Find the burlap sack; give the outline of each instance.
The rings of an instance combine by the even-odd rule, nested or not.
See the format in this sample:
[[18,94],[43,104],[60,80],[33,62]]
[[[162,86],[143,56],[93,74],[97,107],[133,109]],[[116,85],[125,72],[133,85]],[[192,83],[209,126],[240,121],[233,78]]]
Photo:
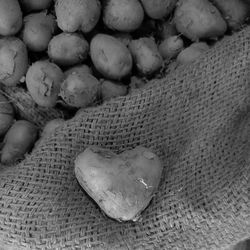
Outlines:
[[[225,249],[250,236],[250,204],[249,200],[250,152],[250,27],[220,42],[192,65],[177,68],[163,79],[150,82],[145,88],[128,96],[115,99],[99,107],[86,110],[79,114],[59,129],[19,165],[1,169],[0,177],[0,243],[3,249],[125,249],[147,250],[156,249],[175,249],[202,250]],[[106,217],[80,187],[76,180],[73,170],[75,156],[87,146],[93,144],[109,148],[117,152],[134,147],[140,144],[153,149],[161,158],[165,167],[159,191],[143,214],[140,222],[119,223]]]

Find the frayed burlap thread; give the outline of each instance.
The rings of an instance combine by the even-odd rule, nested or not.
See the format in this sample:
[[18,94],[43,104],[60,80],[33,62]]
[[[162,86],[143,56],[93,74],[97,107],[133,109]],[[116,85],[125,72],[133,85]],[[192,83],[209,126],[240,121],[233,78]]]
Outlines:
[[[146,87],[127,96],[118,98],[105,103],[99,107],[91,108],[79,113],[75,117],[59,128],[37,148],[19,165],[2,169],[0,176],[0,244],[5,249],[66,249],[151,250],[156,249],[176,250],[212,250],[225,249],[250,236],[250,204],[249,200],[250,152],[250,27],[230,37],[225,38],[192,65],[180,67],[160,80],[153,80]],[[143,213],[140,221],[136,222],[119,223],[105,216],[94,202],[80,187],[74,175],[74,157],[89,145],[97,145],[109,148],[117,152],[132,148],[139,144],[149,147],[161,157],[164,165],[164,171],[159,189],[149,206]]]

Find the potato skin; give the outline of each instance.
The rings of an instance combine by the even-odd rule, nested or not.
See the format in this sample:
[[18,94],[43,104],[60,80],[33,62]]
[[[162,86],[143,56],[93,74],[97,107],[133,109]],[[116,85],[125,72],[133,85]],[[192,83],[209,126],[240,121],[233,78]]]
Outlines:
[[39,105],[45,107],[55,107],[56,103],[60,89],[60,86],[63,80],[64,75],[60,68],[55,64],[45,60],[46,61],[38,61],[34,63],[30,66],[26,75],[26,82],[27,88],[34,101]]
[[49,8],[53,1],[54,0],[19,0],[20,3],[23,8],[26,12],[36,11],[43,10]]
[[0,35],[5,36],[10,36],[14,35],[21,29],[23,20],[22,19],[22,14],[20,6],[18,0],[0,0]]
[[76,32],[78,29],[85,33],[90,32],[96,25],[100,17],[101,13],[101,5],[99,1],[100,0],[57,0],[55,5],[55,9],[57,20],[58,25],[60,29],[61,29],[65,32]]
[[24,27],[22,31],[22,38],[28,49],[32,51],[39,52],[46,50],[51,39],[53,34],[54,34],[56,27],[56,23],[55,19],[53,15],[48,15],[44,12],[40,12],[42,13],[38,13],[27,15],[24,19]]
[[205,51],[209,49],[209,46],[204,42],[198,42],[200,43],[195,43],[191,44],[191,45],[180,52],[176,59],[177,63],[182,64],[187,64],[191,63],[201,56]]
[[67,104],[71,107],[82,108],[80,107],[84,108],[94,103],[95,99],[96,100],[99,93],[100,87],[100,83],[93,75],[89,74],[85,74],[74,72],[73,72],[66,77],[61,86],[60,95],[65,102]]
[[127,86],[120,83],[115,82],[107,80],[104,80],[101,85],[101,96],[103,101],[120,96],[125,96],[128,92],[128,90]]
[[135,30],[140,27],[144,18],[144,11],[139,1],[137,0],[108,0],[106,4],[105,5],[103,13],[103,20],[106,26],[111,29],[124,32],[130,32]]
[[175,20],[176,27],[178,31],[188,38],[193,41],[197,41],[200,39],[213,38],[221,36],[225,33],[227,29],[227,25],[217,8],[213,4],[207,0],[180,0],[175,11],[174,22]]
[[13,123],[14,119],[14,111],[12,106],[5,96],[4,97],[1,93],[0,96],[0,137],[4,136],[5,134]]
[[161,43],[159,46],[159,51],[163,59],[171,59],[175,57],[182,51],[184,47],[184,43],[181,37],[177,36],[172,36],[161,42]]
[[1,160],[1,162],[5,164],[9,164],[13,163],[18,160],[23,159],[25,154],[29,152],[33,146],[36,140],[38,134],[38,130],[36,126],[33,124],[27,121],[23,120],[19,120],[14,123],[7,133],[4,139],[4,145],[2,149]]
[[156,44],[153,38],[149,38],[145,37],[135,40],[134,40],[130,43],[129,48],[131,52],[137,67],[140,72],[144,75],[150,75],[156,71],[160,69],[163,63],[163,60],[160,54]]
[[91,74],[93,73],[91,68],[88,65],[82,64],[78,65],[72,67],[68,69],[64,72],[65,77],[66,77],[71,74],[73,73],[84,74]]
[[93,63],[96,69],[103,75],[108,79],[119,80],[131,73],[133,63],[131,54],[127,47],[121,42],[117,39],[109,35],[103,34],[97,34],[92,40],[90,44],[90,55]]
[[7,37],[0,39],[0,82],[7,86],[16,86],[19,82],[22,77],[25,76],[28,66],[28,54],[27,49],[25,45],[19,38],[13,37]]
[[145,11],[150,18],[155,19],[161,19],[169,15],[173,10],[177,2],[177,0],[141,0],[141,2],[143,6]]
[[216,7],[220,10],[230,29],[234,30],[238,30],[245,21],[249,15],[250,8],[249,3],[246,2],[248,1],[240,0],[212,0],[212,1]]
[[89,50],[89,45],[88,43],[82,35],[77,33],[67,33],[63,32],[63,33],[53,37],[49,43],[48,48],[48,54],[49,56],[52,60],[53,61],[60,66],[72,66],[79,63],[83,62],[86,58],[88,54]]

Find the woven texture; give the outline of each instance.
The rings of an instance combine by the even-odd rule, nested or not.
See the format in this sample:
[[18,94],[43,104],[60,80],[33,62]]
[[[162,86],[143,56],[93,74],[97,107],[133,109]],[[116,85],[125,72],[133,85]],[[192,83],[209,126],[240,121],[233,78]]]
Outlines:
[[[99,107],[91,108],[79,113],[59,129],[19,165],[1,169],[0,177],[0,245],[5,249],[105,249],[109,250],[124,249],[138,249],[142,250],[161,249],[211,250],[225,249],[250,236],[250,204],[249,200],[250,152],[250,27],[224,39],[193,64],[186,67],[180,67],[167,75],[164,79],[152,81],[142,89],[134,92],[127,96],[112,100]],[[149,206],[143,213],[140,222],[118,223],[105,216],[96,205],[79,186],[73,172],[75,156],[89,145],[97,145],[109,148],[117,152],[132,148],[140,144],[149,147],[160,156],[164,164],[164,171],[159,189]]]

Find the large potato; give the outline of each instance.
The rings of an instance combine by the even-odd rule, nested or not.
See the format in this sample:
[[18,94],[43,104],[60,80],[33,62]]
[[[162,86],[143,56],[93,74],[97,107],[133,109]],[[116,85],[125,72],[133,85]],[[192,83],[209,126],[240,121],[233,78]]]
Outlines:
[[119,221],[138,220],[142,211],[146,208],[157,190],[160,182],[163,167],[159,158],[152,152],[150,150],[140,146],[132,150],[124,152],[118,155],[107,149],[104,149],[93,146],[88,148],[82,153],[78,155],[75,161],[75,173],[78,180],[81,185],[86,191],[96,202],[105,213],[110,217]]
[[57,21],[59,28],[66,32],[74,32],[80,30],[83,32],[90,32],[96,25],[100,17],[101,11],[101,6],[99,0],[57,0],[55,6],[55,10],[57,18]]
[[22,25],[22,14],[20,6],[18,0],[0,0],[0,35],[6,36],[10,36],[15,34],[21,29]]
[[104,8],[103,18],[105,25],[111,29],[112,29],[124,32],[129,32],[135,30],[140,27],[144,18],[144,11],[139,1],[137,0],[108,0]]
[[155,42],[152,38],[148,38],[144,37],[136,40],[133,40],[129,45],[129,47],[137,67],[140,72],[145,75],[150,75],[160,69],[163,63],[163,60],[161,55]]
[[83,74],[85,73],[72,72],[71,74],[67,75],[61,86],[60,95],[65,102],[67,104],[71,107],[84,108],[94,103],[96,100],[98,96],[100,88],[100,82],[92,75],[87,73]]
[[177,2],[177,0],[141,0],[144,9],[148,16],[154,19],[161,19],[169,15],[173,10]]
[[221,36],[225,33],[227,29],[227,25],[217,8],[213,4],[207,0],[180,0],[175,11],[175,15],[174,18],[177,30],[185,36],[191,40],[196,41],[200,39],[213,38]]
[[228,25],[231,29],[235,30],[239,29],[244,22],[245,22],[246,18],[250,16],[250,7],[249,3],[246,2],[248,1],[240,0],[212,0],[212,1],[215,5],[221,12]]
[[97,70],[106,77],[111,79],[118,80],[128,75],[131,71],[133,62],[132,61],[132,57],[130,52],[126,46],[121,42],[117,39],[109,35],[103,34],[97,34],[92,40],[90,44],[90,53],[92,61]]
[[82,35],[77,33],[62,33],[58,35],[53,37],[49,43],[48,48],[48,54],[51,59],[57,64],[61,66],[71,66],[80,63],[85,60],[88,54],[89,50],[89,45],[88,43]]
[[0,81],[7,86],[16,86],[19,82],[22,77],[25,76],[28,66],[28,56],[27,49],[24,43],[19,39],[15,37],[7,37],[0,39]]
[[38,61],[31,65],[28,70],[26,77],[26,82],[27,88],[29,92],[33,99],[38,105],[46,107],[52,107],[56,105],[56,103],[60,89],[60,87],[64,77],[64,75],[60,68],[55,64],[45,60],[46,61]]
[[5,134],[8,130],[12,124],[14,120],[14,111],[12,106],[10,103],[10,101],[5,98],[6,97],[1,94],[0,95],[0,137],[4,136]]
[[4,139],[4,145],[2,149],[1,156],[1,162],[5,164],[9,164],[13,163],[18,160],[23,159],[25,154],[29,152],[33,146],[36,140],[38,133],[38,128],[33,124],[27,121],[23,120],[19,120],[14,123],[7,133]]
[[54,0],[19,0],[21,5],[25,11],[36,11],[43,10],[49,8],[53,1]]
[[56,22],[54,16],[49,14],[48,15],[44,12],[40,12],[42,13],[38,13],[27,15],[24,19],[24,25],[22,33],[22,38],[24,42],[27,46],[29,50],[37,52],[40,52],[46,50],[54,32],[56,28]]

